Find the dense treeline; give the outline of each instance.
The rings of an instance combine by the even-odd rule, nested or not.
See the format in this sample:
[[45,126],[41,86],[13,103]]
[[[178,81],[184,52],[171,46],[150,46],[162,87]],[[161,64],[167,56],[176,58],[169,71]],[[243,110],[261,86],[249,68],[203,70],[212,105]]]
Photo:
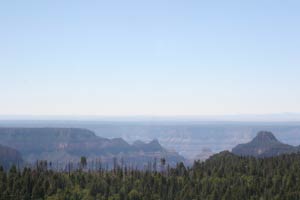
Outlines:
[[96,171],[88,171],[83,168],[79,170],[68,172],[60,172],[48,170],[46,165],[41,164],[34,169],[26,168],[19,170],[14,166],[7,172],[0,168],[0,198],[7,200],[29,199],[66,200],[79,200],[83,199],[90,200],[191,200],[209,199],[214,200],[269,199],[281,200],[290,199],[300,199],[300,154],[283,155],[277,157],[261,159],[235,156],[228,152],[224,152],[214,156],[205,162],[195,162],[191,168],[187,168],[181,163],[174,168],[169,168],[163,165],[166,164],[162,158],[159,172],[151,170],[139,170],[129,169],[125,167],[118,167],[109,171],[100,169]]

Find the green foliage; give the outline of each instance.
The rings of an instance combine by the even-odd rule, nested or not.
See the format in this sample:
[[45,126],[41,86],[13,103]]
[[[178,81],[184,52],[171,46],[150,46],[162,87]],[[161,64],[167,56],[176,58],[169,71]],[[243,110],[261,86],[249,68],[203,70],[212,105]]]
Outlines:
[[83,155],[80,159],[80,162],[81,168],[85,168],[87,165],[87,158],[84,156]]
[[119,167],[111,171],[100,170],[96,171],[84,171],[80,170],[68,172],[58,172],[39,167],[35,169],[25,168],[20,171],[14,166],[8,171],[4,171],[0,166],[0,199],[15,200],[21,199],[26,200],[37,199],[54,200],[164,200],[234,200],[247,199],[251,200],[270,199],[286,200],[291,199],[300,199],[300,154],[283,155],[278,157],[259,159],[248,157],[240,157],[232,155],[228,151],[214,156],[205,162],[195,162],[191,168],[187,167],[182,163],[178,163],[177,167],[165,169],[161,172],[144,170],[144,171]]

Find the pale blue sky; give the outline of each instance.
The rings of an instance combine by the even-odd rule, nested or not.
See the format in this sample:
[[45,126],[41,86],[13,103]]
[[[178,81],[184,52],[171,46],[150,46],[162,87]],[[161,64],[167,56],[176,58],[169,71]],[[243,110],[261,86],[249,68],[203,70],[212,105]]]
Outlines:
[[300,111],[300,1],[265,1],[261,0],[233,1],[174,1],[153,0],[121,1],[73,1],[49,1],[12,1],[0,1],[0,115],[22,115],[26,114],[37,115],[210,115],[296,112]]

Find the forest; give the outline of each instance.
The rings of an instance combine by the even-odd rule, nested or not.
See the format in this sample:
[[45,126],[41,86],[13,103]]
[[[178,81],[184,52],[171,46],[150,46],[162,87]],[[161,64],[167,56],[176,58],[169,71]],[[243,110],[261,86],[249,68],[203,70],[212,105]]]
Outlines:
[[164,159],[159,160],[157,163],[151,163],[151,167],[141,170],[121,165],[117,165],[113,168],[108,170],[99,167],[97,170],[88,170],[86,167],[87,158],[81,158],[81,167],[76,170],[71,170],[58,171],[49,169],[46,161],[39,161],[35,167],[18,169],[18,166],[13,166],[8,170],[0,167],[0,199],[11,200],[106,200],[222,200],[237,200],[246,199],[253,200],[257,199],[261,200],[276,199],[281,200],[300,199],[300,154],[291,154],[268,158],[243,157],[234,155],[229,152],[222,152],[213,156],[204,162],[196,161],[192,166],[188,167],[182,163],[178,163],[176,167],[168,167]]

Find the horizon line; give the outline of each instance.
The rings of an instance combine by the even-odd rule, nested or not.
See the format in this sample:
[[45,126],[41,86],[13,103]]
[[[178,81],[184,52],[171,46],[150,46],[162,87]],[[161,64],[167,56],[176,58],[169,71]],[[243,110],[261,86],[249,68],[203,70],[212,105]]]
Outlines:
[[241,114],[207,115],[56,115],[46,114],[42,115],[34,114],[23,114],[19,115],[13,114],[6,115],[0,114],[0,120],[4,121],[15,120],[65,120],[70,121],[77,120],[90,121],[88,120],[105,121],[159,121],[201,121],[214,122],[212,121],[229,122],[300,122],[300,113],[285,112],[283,113],[278,113],[256,114]]

